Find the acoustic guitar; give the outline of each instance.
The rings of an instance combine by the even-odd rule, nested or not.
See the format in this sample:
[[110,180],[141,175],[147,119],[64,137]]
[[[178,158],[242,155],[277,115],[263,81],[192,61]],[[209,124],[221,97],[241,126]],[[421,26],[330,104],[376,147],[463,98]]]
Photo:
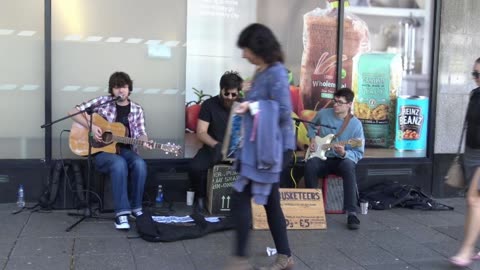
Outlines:
[[316,149],[312,152],[309,147],[305,156],[307,160],[308,159],[315,157],[317,157],[323,160],[326,160],[327,158],[325,155],[326,152],[336,144],[345,145],[350,145],[353,147],[361,147],[363,143],[361,139],[357,139],[353,138],[346,141],[342,141],[331,143],[331,141],[335,138],[335,134],[329,134],[324,137],[316,136],[315,139],[316,145]]
[[[170,143],[164,144],[153,142],[148,142],[137,139],[126,137],[126,129],[124,125],[118,122],[110,123],[98,114],[92,114],[93,124],[101,128],[102,132],[102,143],[92,139],[92,148],[91,152],[92,154],[100,152],[117,153],[117,143],[120,143],[134,145],[142,145],[145,143],[150,144],[155,149],[160,149],[167,153],[172,153],[177,156],[181,151],[181,146]],[[80,156],[87,156],[89,147],[88,140],[89,139],[88,128],[74,121],[70,132],[69,141],[69,145],[72,152]]]

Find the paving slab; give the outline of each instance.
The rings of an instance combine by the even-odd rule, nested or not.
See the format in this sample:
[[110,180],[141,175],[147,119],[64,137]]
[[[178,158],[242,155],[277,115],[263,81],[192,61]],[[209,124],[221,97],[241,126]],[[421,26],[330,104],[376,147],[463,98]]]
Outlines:
[[[61,270],[70,269],[71,263],[71,256],[67,255],[63,255],[59,256],[46,256],[48,257],[40,256],[26,256],[10,257],[4,269],[7,270]],[[94,269],[93,267],[89,269]]]
[[46,257],[50,256],[52,257],[66,255],[70,255],[72,251],[74,240],[73,238],[58,237],[20,237],[17,241],[11,254],[11,257],[15,257],[40,256]]
[[131,254],[130,245],[128,239],[125,237],[83,237],[81,238],[76,238],[74,243],[73,252],[74,256],[97,255],[124,255]]
[[124,270],[135,269],[135,262],[133,256],[130,254],[104,254],[100,255],[75,256],[73,266],[73,268],[77,270],[90,269],[115,270]]

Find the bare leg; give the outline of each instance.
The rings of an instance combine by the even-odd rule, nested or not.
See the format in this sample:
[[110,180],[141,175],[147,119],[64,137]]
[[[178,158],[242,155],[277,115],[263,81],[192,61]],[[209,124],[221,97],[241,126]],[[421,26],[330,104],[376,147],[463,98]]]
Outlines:
[[467,206],[468,208],[465,223],[465,234],[463,242],[461,247],[457,254],[453,257],[463,260],[470,260],[474,254],[475,244],[477,240],[478,236],[480,232],[480,194],[478,188],[478,183],[480,180],[480,169],[477,168],[473,176],[467,195]]

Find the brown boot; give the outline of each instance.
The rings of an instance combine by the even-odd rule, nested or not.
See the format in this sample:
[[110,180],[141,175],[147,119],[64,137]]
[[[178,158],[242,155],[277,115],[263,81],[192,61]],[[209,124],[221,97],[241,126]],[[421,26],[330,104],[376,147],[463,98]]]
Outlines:
[[279,254],[278,254],[274,263],[269,266],[259,268],[259,270],[288,270],[293,269],[294,262],[292,256],[288,257],[287,255]]
[[253,270],[253,268],[249,263],[248,258],[245,257],[233,256],[228,259],[228,260],[225,267],[224,266],[224,270]]

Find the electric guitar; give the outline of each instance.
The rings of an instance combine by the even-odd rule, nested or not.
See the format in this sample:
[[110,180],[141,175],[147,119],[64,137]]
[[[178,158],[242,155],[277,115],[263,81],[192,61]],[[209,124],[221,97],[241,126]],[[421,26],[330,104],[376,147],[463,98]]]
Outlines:
[[335,134],[329,134],[324,137],[315,136],[316,149],[312,152],[309,147],[306,153],[305,158],[308,159],[315,157],[317,157],[323,160],[326,160],[327,158],[325,155],[326,152],[336,144],[346,145],[350,145],[353,147],[358,147],[362,146],[363,143],[361,139],[355,139],[357,138],[350,139],[346,141],[341,141],[333,143],[330,142],[335,138]]
[[[102,143],[92,139],[92,147],[91,152],[92,154],[100,152],[117,153],[117,143],[136,145],[142,145],[145,143],[149,144],[155,149],[160,149],[167,153],[172,153],[177,156],[181,151],[181,146],[169,143],[165,144],[162,144],[154,142],[148,142],[137,139],[126,137],[126,129],[124,125],[118,122],[110,123],[98,114],[94,113],[92,117],[93,124],[101,128],[102,132]],[[83,156],[88,155],[88,150],[89,146],[88,141],[89,137],[87,128],[77,122],[73,122],[69,138],[69,145],[72,152],[78,155]]]

